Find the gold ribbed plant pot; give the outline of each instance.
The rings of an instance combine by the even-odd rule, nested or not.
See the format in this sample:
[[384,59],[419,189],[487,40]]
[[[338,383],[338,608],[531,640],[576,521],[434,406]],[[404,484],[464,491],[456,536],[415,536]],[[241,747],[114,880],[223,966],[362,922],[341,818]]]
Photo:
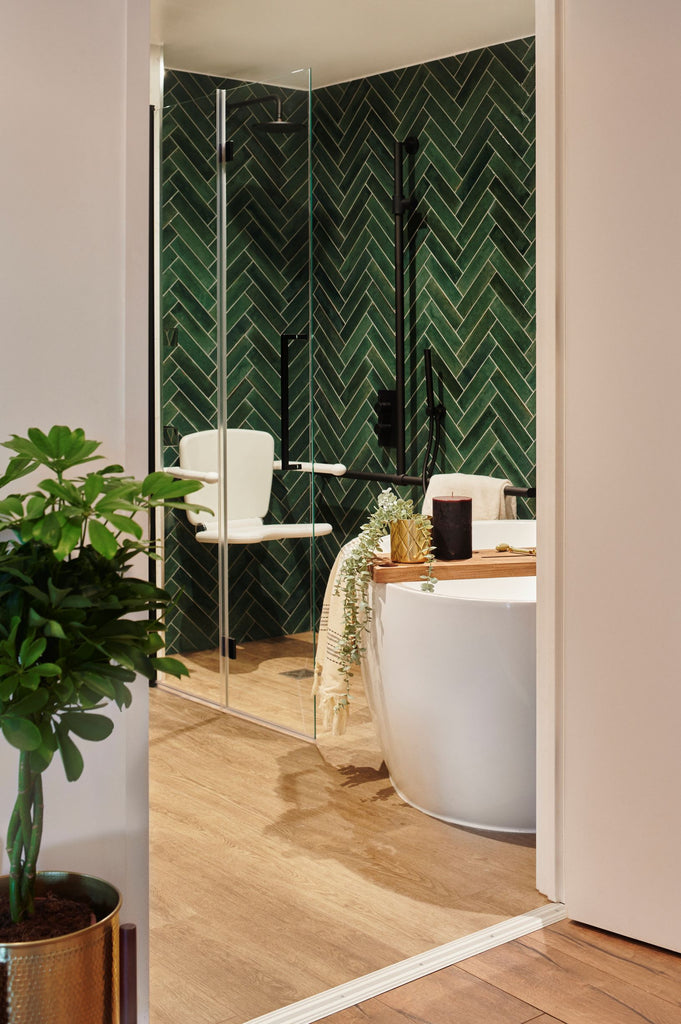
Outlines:
[[425,526],[420,522],[410,519],[393,521],[390,525],[390,536],[391,540],[390,551],[391,561],[401,563],[422,563],[427,561],[431,543],[431,531],[429,526]]
[[[86,928],[60,937],[30,942],[0,943],[0,1024],[118,1024],[120,1018],[119,973],[119,923],[120,895],[112,885],[95,877],[65,872],[41,872],[37,878],[36,895],[43,895],[49,891],[63,897],[90,902],[98,921]],[[0,891],[6,895],[9,885],[8,877],[0,877]]]

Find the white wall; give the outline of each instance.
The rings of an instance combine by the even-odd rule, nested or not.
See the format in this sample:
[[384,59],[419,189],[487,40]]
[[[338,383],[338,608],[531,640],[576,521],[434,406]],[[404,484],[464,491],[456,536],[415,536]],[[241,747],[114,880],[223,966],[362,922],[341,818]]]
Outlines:
[[558,178],[561,213],[563,276],[559,283],[559,349],[565,375],[562,387],[564,484],[559,515],[564,515],[561,593],[564,614],[565,824],[566,903],[571,918],[681,951],[681,871],[681,802],[679,798],[679,725],[681,721],[681,556],[676,517],[681,505],[681,321],[678,310],[681,285],[681,78],[678,65],[681,7],[677,0],[564,0],[562,90],[559,94],[559,118],[564,130]]
[[[88,436],[102,441],[105,456],[139,475],[146,469],[148,10],[147,0],[7,0],[3,6],[0,94],[3,151],[0,163],[0,303],[3,336],[0,345],[0,440],[36,424],[44,429],[57,422],[84,428]],[[104,743],[88,745],[85,773],[79,783],[66,784],[59,765],[51,766],[46,779],[46,825],[41,866],[85,871],[108,878],[124,893],[123,918],[139,927],[141,1020],[146,1020],[148,941],[147,687],[139,680],[132,709],[122,715],[112,737]],[[0,744],[0,771],[4,780],[14,779],[16,757]],[[0,832],[4,832],[14,784],[4,782],[0,796]]]

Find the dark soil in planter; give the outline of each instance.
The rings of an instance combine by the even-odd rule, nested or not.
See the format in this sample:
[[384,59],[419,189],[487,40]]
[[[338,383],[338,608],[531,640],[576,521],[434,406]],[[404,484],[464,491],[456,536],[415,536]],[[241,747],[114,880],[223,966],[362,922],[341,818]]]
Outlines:
[[96,918],[90,906],[85,903],[58,896],[48,892],[46,896],[35,898],[35,912],[33,916],[17,924],[12,922],[8,896],[0,896],[0,942],[6,943],[34,941],[58,937],[87,927],[95,922]]

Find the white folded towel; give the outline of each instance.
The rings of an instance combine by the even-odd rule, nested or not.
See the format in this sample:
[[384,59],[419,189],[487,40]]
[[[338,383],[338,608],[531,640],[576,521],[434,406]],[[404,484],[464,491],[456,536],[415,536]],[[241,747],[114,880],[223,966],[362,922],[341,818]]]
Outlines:
[[459,495],[472,498],[472,520],[517,519],[517,503],[515,497],[507,497],[504,493],[504,488],[510,485],[510,481],[485,476],[455,473],[453,474],[436,474],[431,477],[424,499],[422,511],[426,515],[432,515],[432,497]]

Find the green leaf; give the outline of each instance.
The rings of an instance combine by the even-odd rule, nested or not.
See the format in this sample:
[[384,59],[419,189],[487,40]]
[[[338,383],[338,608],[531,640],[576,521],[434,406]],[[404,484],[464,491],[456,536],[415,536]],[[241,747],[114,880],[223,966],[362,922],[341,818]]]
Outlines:
[[[0,502],[0,514],[4,514],[16,516],[23,516],[23,505],[17,496],[9,496]],[[0,481],[0,486],[2,486],[2,481]]]
[[22,644],[19,653],[19,661],[22,666],[27,668],[34,664],[42,654],[46,648],[47,642],[43,636],[32,640],[27,638]]
[[96,551],[108,559],[113,558],[119,549],[119,545],[117,540],[113,533],[106,527],[96,520],[91,520],[88,525],[88,529],[89,539]]
[[33,519],[37,519],[43,516],[47,501],[44,496],[34,494],[29,497],[26,506],[26,513],[28,518]]
[[82,773],[84,765],[82,755],[69,735],[67,729],[60,724],[56,724],[55,729],[60,752],[66,775],[68,781],[76,781]]
[[55,608],[59,607],[70,592],[70,588],[63,588],[57,587],[52,578],[48,578],[47,583],[48,594],[52,606]]
[[133,519],[113,512],[101,512],[104,518],[119,530],[134,535],[137,539],[141,539],[143,534],[142,526]]
[[62,609],[82,609],[92,607],[93,603],[91,599],[81,594],[71,594],[62,601]]
[[44,632],[46,636],[54,638],[66,640],[67,637],[61,624],[55,620],[48,620],[44,627]]
[[113,683],[109,679],[105,679],[92,672],[83,672],[78,674],[87,685],[89,689],[93,691],[101,697],[102,696],[113,699],[115,695],[115,689]]
[[119,682],[115,682],[115,689],[116,691],[114,700],[120,711],[121,709],[130,707],[132,700],[132,695],[129,688],[123,683]]
[[81,520],[71,518],[63,520],[61,524],[61,538],[58,544],[54,549],[54,557],[61,562],[77,547],[80,542],[81,536]]
[[[32,472],[36,464],[34,459],[28,455],[16,455],[11,458],[4,475],[0,479],[0,489],[20,478]],[[3,442],[4,447],[12,448],[12,442]]]
[[142,494],[153,500],[161,500],[173,498],[178,498],[201,489],[203,485],[200,481],[182,480],[177,480],[167,473],[161,471],[157,471],[148,475],[142,482]]
[[38,668],[34,667],[22,672],[20,678],[20,684],[24,689],[33,690],[37,690],[40,685],[41,677]]
[[28,615],[28,626],[43,626],[47,622],[46,618],[38,613],[34,607],[30,607]]
[[5,702],[9,700],[19,686],[23,684],[22,676],[17,673],[11,673],[0,680],[0,701]]
[[60,483],[52,478],[48,478],[40,482],[40,487],[45,491],[54,497],[59,498],[71,504],[82,505],[82,499],[79,491],[74,485],[67,481]]
[[114,729],[114,724],[111,719],[103,715],[81,712],[67,712],[61,716],[61,722],[69,731],[74,733],[81,738],[92,741],[100,741],[106,739]]
[[107,497],[101,499],[95,506],[96,515],[105,516],[111,513],[116,513],[126,511],[133,513],[139,512],[142,506],[126,497],[113,497],[107,494]]
[[39,462],[43,461],[43,455],[40,449],[35,446],[32,441],[27,438],[20,437],[12,434],[11,441],[3,442],[3,446],[8,448],[16,452],[20,455],[35,462]]
[[[49,459],[53,458],[56,454],[53,445],[48,436],[38,428],[34,427],[27,429],[28,436],[35,449],[40,455]],[[53,427],[50,432],[51,436],[57,428]]]
[[44,772],[51,762],[53,757],[53,751],[44,745],[42,745],[29,753],[29,764],[33,773],[38,774]]
[[35,525],[33,531],[34,538],[53,548],[58,545],[61,537],[61,524],[59,516],[54,512],[50,512],[39,519]]
[[62,670],[60,666],[54,663],[50,663],[46,662],[36,666],[35,670],[41,678],[48,677],[55,677],[61,675]]
[[153,664],[158,670],[172,675],[176,677],[188,676],[190,673],[186,666],[181,662],[176,659],[169,657],[157,657],[153,659]]
[[29,720],[5,714],[1,722],[2,731],[7,741],[13,746],[20,750],[34,750],[41,746],[42,738],[39,729]]
[[97,473],[91,473],[86,476],[84,490],[85,498],[88,504],[91,505],[96,497],[102,492],[104,488],[102,476]]
[[32,715],[39,711],[43,710],[49,699],[49,695],[47,691],[43,689],[38,689],[10,706],[10,714],[22,716],[27,715]]
[[59,561],[63,561],[76,547],[79,544],[81,536],[81,524],[80,520],[69,518],[62,523],[61,538],[58,545],[54,549],[54,555]]

